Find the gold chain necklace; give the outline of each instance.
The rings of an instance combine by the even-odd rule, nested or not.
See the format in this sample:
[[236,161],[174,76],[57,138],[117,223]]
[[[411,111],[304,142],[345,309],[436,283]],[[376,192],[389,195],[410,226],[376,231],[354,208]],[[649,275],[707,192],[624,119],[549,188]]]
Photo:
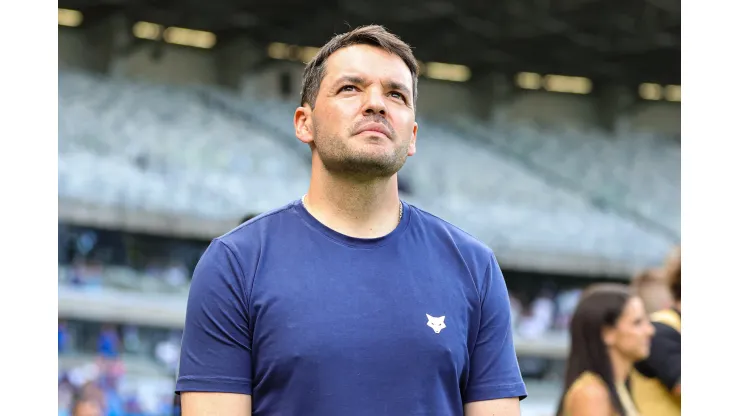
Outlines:
[[[399,199],[399,213],[398,224],[400,224],[403,214],[403,205],[401,201]],[[307,195],[308,194],[304,194],[301,199],[301,201],[305,208],[306,205],[305,200],[305,199]]]

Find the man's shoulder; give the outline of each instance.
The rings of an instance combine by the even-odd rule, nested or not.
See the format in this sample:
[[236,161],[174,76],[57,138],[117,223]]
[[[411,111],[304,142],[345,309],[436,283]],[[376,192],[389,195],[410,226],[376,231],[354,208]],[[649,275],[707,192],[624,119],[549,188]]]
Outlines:
[[659,322],[653,322],[653,326],[655,330],[654,334],[651,340],[652,345],[654,350],[666,352],[667,350],[680,349],[681,341],[681,333],[669,325]]
[[665,361],[666,358],[681,352],[681,333],[674,328],[666,324],[659,322],[653,322],[655,333],[651,340],[651,353],[649,357],[635,364],[635,368],[641,373],[647,377],[655,377],[655,372],[662,367],[674,364],[670,361]]
[[409,205],[418,215],[420,224],[431,237],[448,243],[452,243],[460,252],[464,256],[476,260],[485,259],[487,262],[493,255],[491,248],[474,236],[457,226],[425,210],[410,204]]
[[681,332],[674,326],[670,323],[656,320],[651,322],[656,330],[656,335],[668,336],[672,338],[676,337],[680,338]]
[[253,245],[268,235],[275,235],[270,231],[274,231],[275,226],[280,223],[285,217],[293,214],[295,206],[298,201],[292,201],[289,203],[255,216],[215,239],[234,249],[246,245]]
[[667,326],[672,330],[676,332],[680,333],[681,323],[681,315],[676,309],[670,308],[653,312],[650,316],[652,322],[658,329],[658,325],[663,326]]

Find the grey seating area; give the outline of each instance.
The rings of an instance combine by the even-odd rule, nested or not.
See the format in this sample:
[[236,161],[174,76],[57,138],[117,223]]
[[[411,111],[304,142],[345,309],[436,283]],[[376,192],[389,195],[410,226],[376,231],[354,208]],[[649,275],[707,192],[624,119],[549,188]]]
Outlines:
[[620,205],[668,228],[676,234],[680,234],[680,206],[681,154],[680,143],[675,139],[645,132],[633,132],[608,135],[599,131],[586,131],[574,128],[564,128],[546,127],[522,123],[505,126],[483,126],[468,119],[463,119],[455,123],[470,133],[488,139],[491,143],[527,160],[535,165],[543,172],[561,177],[580,188],[584,193]]
[[208,218],[243,216],[246,209],[264,210],[298,194],[305,188],[308,166],[299,156],[286,149],[284,143],[256,129],[246,121],[225,111],[205,93],[195,89],[177,88],[94,76],[86,74],[59,72],[59,197],[93,202],[108,206],[123,206],[138,209],[192,214]]
[[509,250],[519,247],[536,252],[567,253],[621,259],[650,261],[642,253],[661,253],[666,242],[614,213],[599,211],[592,206],[579,194],[552,187],[541,178],[523,169],[515,163],[498,154],[483,150],[456,136],[451,132],[427,122],[425,135],[418,143],[418,155],[411,159],[407,167],[414,183],[423,184],[429,195],[442,195],[449,201],[446,208],[457,218],[473,230],[480,230],[480,236],[492,245]]
[[[298,153],[291,123],[295,103],[250,99],[202,89],[163,86],[76,73],[59,73],[59,197],[102,205],[217,219],[230,218],[279,206],[300,196],[306,189],[309,171],[305,154]],[[515,261],[521,267],[547,258],[567,264],[554,267],[570,269],[591,262],[590,269],[608,268],[615,264],[622,266],[619,274],[659,262],[674,243],[614,212],[595,208],[581,192],[558,188],[502,153],[473,144],[456,129],[437,120],[421,120],[417,151],[401,172],[414,189],[410,201],[463,228],[495,249],[503,263]],[[680,149],[664,153],[656,142],[640,138],[592,139],[583,134],[570,142],[561,135],[524,129],[495,133],[510,149],[520,145],[519,152],[530,151],[527,156],[576,179],[580,177],[583,190],[603,190],[623,196],[648,214],[678,218],[680,207],[672,204],[680,187],[680,176],[676,171]]]

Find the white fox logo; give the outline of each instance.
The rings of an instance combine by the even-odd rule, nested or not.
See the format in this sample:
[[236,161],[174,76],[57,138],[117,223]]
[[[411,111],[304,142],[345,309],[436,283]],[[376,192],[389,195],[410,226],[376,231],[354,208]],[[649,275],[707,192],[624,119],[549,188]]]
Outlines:
[[429,316],[431,315],[427,314],[426,315],[428,319],[427,326],[431,327],[434,331],[436,334],[440,333],[442,329],[446,328],[446,326],[444,322],[445,318],[445,316],[437,317]]

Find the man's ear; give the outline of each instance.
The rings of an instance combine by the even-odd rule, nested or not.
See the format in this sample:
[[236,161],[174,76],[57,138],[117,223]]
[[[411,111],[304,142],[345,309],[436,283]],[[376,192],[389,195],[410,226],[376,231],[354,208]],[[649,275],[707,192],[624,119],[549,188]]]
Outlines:
[[413,127],[411,141],[410,139],[409,146],[407,156],[413,156],[416,152],[416,144],[418,128],[418,124],[419,123],[415,122]]
[[312,108],[305,104],[304,106],[298,107],[294,115],[294,124],[296,136],[300,141],[306,144],[312,144],[314,139],[313,134],[313,129]]

